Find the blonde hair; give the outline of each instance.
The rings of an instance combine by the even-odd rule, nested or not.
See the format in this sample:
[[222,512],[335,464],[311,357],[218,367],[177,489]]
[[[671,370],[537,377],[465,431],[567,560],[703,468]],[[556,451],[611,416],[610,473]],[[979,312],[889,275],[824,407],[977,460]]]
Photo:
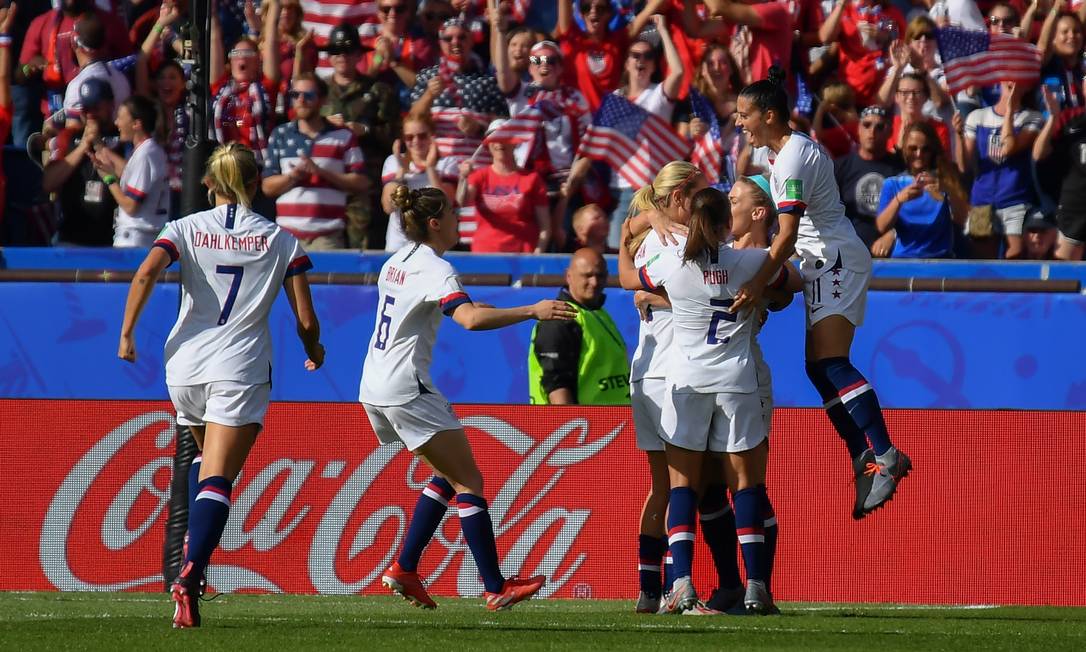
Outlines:
[[260,177],[260,170],[253,151],[237,142],[217,147],[207,161],[205,181],[209,189],[217,195],[229,198],[233,203],[237,203],[249,208]]
[[824,85],[822,97],[823,101],[843,109],[853,109],[855,106],[855,94],[852,88],[847,84],[840,82],[832,82]]
[[400,212],[401,226],[407,238],[415,243],[425,243],[429,238],[428,220],[436,218],[440,219],[449,205],[448,197],[440,188],[426,187],[413,190],[404,185],[399,185],[392,193],[391,200]]
[[[627,216],[631,217],[645,211],[666,207],[670,200],[670,195],[677,190],[681,191],[684,197],[689,196],[692,185],[690,181],[701,172],[698,167],[686,161],[671,161],[660,170],[652,183],[639,189],[634,195],[630,203]],[[629,243],[629,249],[631,253],[635,253],[649,231],[633,236]]]
[[401,126],[411,122],[419,123],[425,126],[431,135],[436,132],[436,126],[433,117],[429,110],[423,110],[419,111],[409,111],[402,119]]

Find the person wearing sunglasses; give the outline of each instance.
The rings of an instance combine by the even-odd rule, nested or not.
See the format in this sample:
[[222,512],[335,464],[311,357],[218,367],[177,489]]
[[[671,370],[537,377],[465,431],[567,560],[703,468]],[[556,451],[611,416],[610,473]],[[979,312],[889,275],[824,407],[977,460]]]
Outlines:
[[279,226],[294,235],[309,251],[318,250],[341,249],[346,246],[346,209],[348,196],[365,193],[371,185],[363,173],[363,156],[353,133],[349,129],[332,127],[321,115],[321,108],[327,97],[327,84],[312,73],[301,73],[294,79],[288,96],[296,119],[277,127],[270,138],[262,185],[263,193],[276,200],[276,221]]
[[469,156],[479,144],[484,131],[493,117],[504,117],[508,115],[508,107],[494,75],[486,71],[482,61],[472,50],[472,36],[466,24],[458,18],[452,18],[444,24],[440,33],[441,57],[438,64],[420,71],[411,93],[412,113],[431,112],[439,121],[439,128],[446,122],[459,133],[449,136],[451,140],[443,156],[457,151]]
[[[954,256],[954,239],[955,225],[964,225],[969,209],[968,197],[957,170],[945,154],[939,139],[929,124],[913,123],[905,132],[903,152],[907,170],[902,174],[888,178],[882,187],[876,224],[879,232],[885,234],[896,232],[896,238],[890,256],[896,258],[950,258]],[[888,255],[883,249],[875,254]]]
[[280,81],[278,21],[280,9],[279,0],[268,0],[263,7],[263,32],[269,35],[259,43],[249,37],[242,37],[227,51],[217,12],[212,12],[210,61],[209,66],[212,75],[221,75],[212,84],[212,125],[216,141],[222,144],[238,142],[253,150],[258,162],[262,163],[267,153],[268,135],[274,119],[274,97]]
[[939,55],[935,34],[936,26],[932,19],[924,15],[918,15],[910,21],[903,40],[891,45],[890,54],[892,65],[879,89],[878,102],[884,106],[892,105],[902,75],[909,73],[916,73],[922,76],[927,88],[928,99],[922,107],[922,112],[927,116],[939,115],[943,120],[950,119],[946,112],[952,110],[950,95]]
[[565,74],[567,83],[576,86],[584,95],[593,111],[597,109],[605,95],[619,87],[625,57],[630,43],[647,25],[652,15],[659,12],[663,4],[662,0],[650,0],[627,26],[621,29],[611,30],[609,25],[616,11],[610,0],[579,0],[579,9],[585,25],[583,31],[574,21],[573,0],[557,0],[558,18],[553,37],[560,43],[566,65]]
[[904,169],[903,163],[898,155],[887,150],[887,144],[890,134],[890,120],[887,110],[876,105],[864,109],[861,113],[857,133],[857,144],[854,150],[844,156],[834,159],[834,176],[840,191],[846,214],[863,242],[877,256],[886,256],[894,244],[893,231],[881,236],[875,225],[875,219],[878,213],[881,188],[886,179],[902,173]]
[[455,159],[450,157],[439,158],[435,135],[435,126],[431,117],[426,114],[408,114],[404,119],[402,136],[393,143],[391,154],[385,159],[381,175],[382,190],[381,195],[381,206],[389,218],[385,239],[385,251],[395,252],[410,242],[404,230],[403,216],[393,199],[398,187],[405,186],[410,190],[417,190],[428,187],[441,188],[451,202],[455,192],[455,185],[458,175]]
[[[578,143],[591,122],[591,113],[586,99],[578,89],[562,82],[564,67],[560,48],[554,41],[542,40],[532,46],[529,56],[530,83],[523,83],[513,70],[508,55],[508,49],[499,45],[494,51],[500,55],[494,62],[499,87],[506,97],[510,115],[514,116],[534,106],[543,107],[546,117],[543,123],[543,142],[541,147],[533,143],[524,143],[517,146],[515,153],[518,164],[534,169],[545,178],[554,218],[550,228],[559,246],[564,242],[564,224],[567,206],[558,195],[561,184],[569,175]],[[502,39],[501,33],[497,32],[497,38]]]
[[[348,23],[342,23],[333,28],[324,47],[332,68],[332,75],[328,80],[329,91],[327,100],[321,108],[321,113],[332,126],[349,129],[354,134],[363,153],[365,174],[375,188],[380,175],[380,165],[391,149],[400,127],[400,104],[392,85],[359,72],[360,61],[369,48],[360,42],[357,29]],[[347,246],[351,248],[366,249],[372,241],[380,241],[381,225],[372,217],[379,214],[373,197],[366,195],[350,195],[347,207]]]
[[395,87],[403,86],[409,88],[414,85],[417,71],[437,61],[437,51],[426,39],[413,36],[410,32],[415,15],[414,4],[411,0],[377,0],[377,23],[364,23],[359,29],[362,44],[368,49],[362,57],[359,71]]

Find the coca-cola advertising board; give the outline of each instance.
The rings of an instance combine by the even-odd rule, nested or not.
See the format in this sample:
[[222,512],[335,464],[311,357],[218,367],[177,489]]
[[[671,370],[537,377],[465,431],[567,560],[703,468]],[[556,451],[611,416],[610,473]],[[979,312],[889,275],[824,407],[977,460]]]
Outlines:
[[[781,528],[773,591],[780,600],[985,604],[1086,604],[1085,485],[1076,477],[1086,458],[1080,439],[1086,425],[1082,412],[890,411],[887,419],[899,445],[911,454],[915,469],[891,505],[857,523],[850,518],[852,491],[847,455],[821,410],[789,409],[774,414],[769,485]],[[5,551],[1,590],[161,590],[163,542],[176,431],[168,402],[0,400],[1,547]],[[382,592],[379,575],[396,557],[415,501],[430,475],[408,453],[395,446],[379,446],[359,405],[275,403],[234,491],[230,520],[208,575],[218,591],[359,594]],[[583,598],[635,598],[639,512],[649,484],[643,454],[636,451],[628,408],[456,406],[483,473],[504,572],[548,575],[544,596]],[[452,509],[419,567],[435,595],[479,596],[483,590]],[[694,584],[707,593],[716,583],[706,549],[698,546]]]

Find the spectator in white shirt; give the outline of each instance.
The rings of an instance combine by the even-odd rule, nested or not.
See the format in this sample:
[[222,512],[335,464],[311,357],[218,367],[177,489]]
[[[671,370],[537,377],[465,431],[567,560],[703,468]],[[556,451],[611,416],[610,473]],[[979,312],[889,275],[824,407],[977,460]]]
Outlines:
[[132,143],[133,152],[127,161],[107,148],[99,148],[94,155],[95,168],[118,206],[115,216],[113,246],[149,248],[169,218],[169,187],[165,152],[152,136],[156,128],[158,111],[154,101],[142,96],[130,96],[118,108],[115,122],[121,142]]

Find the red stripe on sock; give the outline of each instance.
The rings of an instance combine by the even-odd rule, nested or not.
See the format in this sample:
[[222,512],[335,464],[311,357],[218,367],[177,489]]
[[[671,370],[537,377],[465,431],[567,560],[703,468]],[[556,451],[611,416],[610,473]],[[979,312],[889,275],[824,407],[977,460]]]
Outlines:
[[842,397],[850,392],[860,388],[867,383],[867,379],[861,379],[861,380],[839,391],[838,396]]

